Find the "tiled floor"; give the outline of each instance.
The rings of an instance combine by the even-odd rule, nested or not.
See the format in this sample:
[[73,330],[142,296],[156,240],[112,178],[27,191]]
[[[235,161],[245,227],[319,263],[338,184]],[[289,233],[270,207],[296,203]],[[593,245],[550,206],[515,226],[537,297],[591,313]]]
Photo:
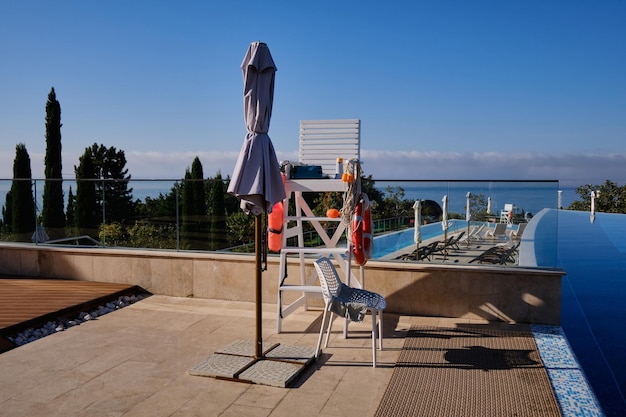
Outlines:
[[[320,360],[309,367],[290,389],[246,384],[190,375],[189,370],[219,349],[235,340],[255,338],[254,304],[200,299],[153,296],[123,309],[20,347],[0,355],[0,416],[225,416],[373,416],[388,383],[408,329],[416,324],[452,327],[458,323],[498,325],[468,320],[414,317],[385,314],[385,331],[384,350],[379,352],[377,369],[371,368],[370,322],[352,324],[350,338],[344,339],[341,333],[342,321],[335,321],[329,347]],[[284,321],[282,334],[275,334],[275,305],[264,305],[263,341],[315,347],[321,316],[320,311],[298,311]]]

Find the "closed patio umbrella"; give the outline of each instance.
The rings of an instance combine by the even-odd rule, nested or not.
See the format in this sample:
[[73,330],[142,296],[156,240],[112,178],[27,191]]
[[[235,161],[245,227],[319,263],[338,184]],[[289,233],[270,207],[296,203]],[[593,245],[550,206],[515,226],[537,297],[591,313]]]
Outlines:
[[262,336],[261,332],[262,314],[261,310],[262,266],[262,224],[261,215],[286,197],[278,162],[272,142],[268,134],[272,110],[276,67],[267,45],[261,42],[252,42],[249,47],[241,65],[244,83],[244,114],[247,133],[236,163],[228,191],[239,199],[241,207],[244,211],[255,215],[256,297],[256,357],[262,357]]
[[262,333],[262,293],[263,231],[267,230],[263,220],[274,205],[286,197],[279,164],[268,132],[273,101],[274,83],[276,67],[266,44],[254,41],[249,47],[241,66],[243,71],[244,85],[244,111],[247,133],[233,173],[228,192],[239,198],[241,207],[244,211],[255,215],[255,274],[256,296],[256,338],[253,342],[238,340],[225,347],[191,369],[190,374],[200,376],[207,376],[249,383],[256,383],[280,387],[286,387],[315,357],[315,349],[304,346],[288,346],[277,344],[263,346]]
[[591,191],[590,197],[591,197],[590,217],[590,222],[593,223],[595,219],[595,206],[596,198],[599,196],[599,192]]
[[414,212],[414,241],[418,249],[422,240],[421,235],[421,200],[416,200],[413,206]]
[[[471,192],[467,192],[466,197],[466,212],[467,232],[467,237],[469,237],[470,231],[471,211],[470,207],[471,197]],[[467,243],[469,247],[469,239],[467,239]]]
[[244,114],[247,133],[236,163],[228,191],[241,200],[241,208],[246,212],[258,215],[285,198],[285,193],[280,172],[280,168],[271,139],[268,134],[273,102],[275,73],[276,67],[266,43],[254,42],[249,47],[241,65],[244,81]]
[[442,213],[442,229],[447,232],[448,226],[448,196],[444,195],[442,199],[443,206]]
[[447,231],[449,226],[448,223],[448,196],[444,195],[442,199],[443,206],[442,219],[442,228],[444,232],[444,249],[443,247],[444,260],[446,259],[447,251],[445,247],[445,243],[447,242]]

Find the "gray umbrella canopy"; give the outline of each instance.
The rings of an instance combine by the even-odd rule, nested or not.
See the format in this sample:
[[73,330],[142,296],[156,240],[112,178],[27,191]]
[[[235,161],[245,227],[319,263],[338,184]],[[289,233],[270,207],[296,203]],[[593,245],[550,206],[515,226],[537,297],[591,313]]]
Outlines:
[[267,45],[261,42],[253,42],[249,47],[241,65],[244,81],[244,114],[247,132],[244,142],[237,160],[228,190],[232,194],[241,200],[241,208],[246,212],[258,215],[286,197],[279,165],[272,142],[268,134],[272,110],[276,67]]

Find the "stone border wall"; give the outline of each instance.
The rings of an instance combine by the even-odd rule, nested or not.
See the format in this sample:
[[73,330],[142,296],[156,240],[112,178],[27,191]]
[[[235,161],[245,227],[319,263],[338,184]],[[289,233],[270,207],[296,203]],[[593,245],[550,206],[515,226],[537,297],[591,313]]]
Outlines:
[[[561,279],[565,272],[559,269],[449,265],[403,262],[369,261],[365,267],[365,288],[382,294],[387,300],[387,312],[407,315],[476,318],[499,321],[549,324],[558,325],[560,321],[561,299]],[[16,276],[71,279],[139,285],[151,293],[179,297],[191,297],[254,302],[255,260],[253,255],[212,253],[177,252],[173,251],[58,247],[41,245],[0,244],[0,274]],[[277,304],[278,256],[269,256],[267,271],[263,272],[263,302]],[[296,259],[289,261],[289,281],[299,275]],[[308,273],[313,274],[312,260],[307,260]],[[295,299],[295,294],[286,294],[286,303]],[[323,306],[320,299],[316,305]]]

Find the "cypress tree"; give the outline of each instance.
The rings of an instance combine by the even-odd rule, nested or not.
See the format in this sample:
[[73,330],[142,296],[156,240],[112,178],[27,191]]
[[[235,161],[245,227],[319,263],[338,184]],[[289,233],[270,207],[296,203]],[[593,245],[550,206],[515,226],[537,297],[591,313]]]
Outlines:
[[75,204],[75,197],[73,193],[72,187],[70,185],[68,195],[68,201],[66,213],[66,225],[69,225],[74,226],[74,222],[75,216],[74,212]]
[[208,239],[209,226],[207,222],[207,213],[206,192],[203,174],[203,167],[197,155],[192,162],[191,170],[187,169],[185,175],[185,181],[183,189],[183,231],[188,249],[206,249],[208,246],[207,238]]
[[4,232],[11,233],[12,229],[11,224],[12,226],[12,194],[10,189],[6,195],[5,200],[5,204],[2,209],[3,223],[2,227]]
[[63,228],[65,227],[64,200],[62,185],[61,125],[61,109],[59,101],[56,98],[54,87],[52,87],[46,104],[46,136],[45,173],[46,180],[44,184],[43,199],[43,205],[41,217],[43,226],[47,228],[50,236],[59,237],[64,234]]
[[182,208],[181,212],[182,216],[182,229],[181,234],[184,248],[189,249],[191,244],[191,235],[193,227],[193,188],[191,185],[191,173],[189,169],[186,169],[182,189]]
[[218,171],[215,178],[211,183],[211,188],[209,202],[210,200],[210,250],[218,250],[228,246],[226,230],[225,192],[224,183],[220,171]]
[[193,205],[192,210],[194,215],[198,216],[199,220],[207,214],[207,210],[205,186],[203,172],[203,167],[199,158],[196,156],[191,165],[191,176],[192,180],[191,185],[193,189]]
[[35,203],[33,195],[32,178],[30,158],[26,148],[24,144],[21,143],[16,146],[16,154],[13,167],[13,180],[11,189],[12,201],[12,210],[11,229],[13,234],[28,234],[25,236],[17,236],[17,239],[23,241],[30,241],[31,235],[36,229]]

